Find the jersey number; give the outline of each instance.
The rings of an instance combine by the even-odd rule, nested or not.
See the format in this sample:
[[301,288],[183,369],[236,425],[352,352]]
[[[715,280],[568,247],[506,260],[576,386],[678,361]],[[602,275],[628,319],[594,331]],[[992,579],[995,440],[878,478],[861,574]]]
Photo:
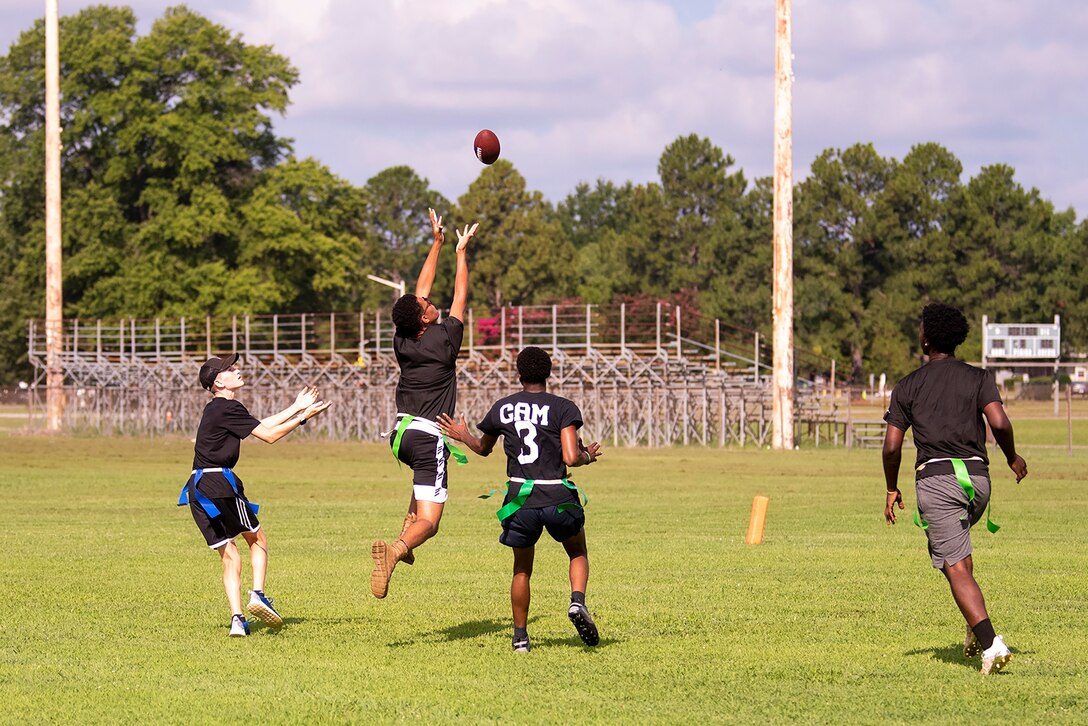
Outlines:
[[519,420],[515,422],[515,428],[522,438],[523,452],[518,455],[518,462],[521,464],[528,464],[536,461],[539,456],[539,448],[536,442],[537,429],[535,425],[528,421]]

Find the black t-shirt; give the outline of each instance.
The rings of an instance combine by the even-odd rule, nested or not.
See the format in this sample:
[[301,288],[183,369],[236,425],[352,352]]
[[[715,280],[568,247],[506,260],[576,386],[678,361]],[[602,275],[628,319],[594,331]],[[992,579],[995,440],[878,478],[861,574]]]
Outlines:
[[410,339],[394,335],[393,347],[401,372],[396,391],[397,411],[434,421],[441,412],[453,416],[456,406],[456,361],[462,343],[464,328],[462,321],[455,318],[448,318],[440,323],[430,325],[419,338]]
[[932,361],[902,379],[894,388],[884,421],[904,431],[913,426],[917,455],[916,466],[935,458],[958,458],[979,457],[988,464],[986,445],[986,431],[983,410],[989,403],[1001,401],[993,372],[973,367],[953,357]]
[[[240,440],[249,436],[260,423],[239,401],[215,396],[205,407],[197,432],[194,450],[193,469],[214,468],[233,468],[237,463],[240,451]],[[235,495],[228,481],[221,473],[209,472],[203,475],[198,484],[199,490],[209,497],[230,497]]]
[[[501,435],[507,459],[507,476],[537,480],[546,479],[557,480],[568,476],[562,452],[561,431],[568,426],[581,427],[583,423],[580,411],[572,401],[549,393],[523,391],[497,401],[478,426],[481,431],[497,438]],[[523,508],[540,508],[578,500],[576,493],[562,484],[536,486]],[[520,486],[515,484],[510,487],[505,501],[509,501],[516,496]]]

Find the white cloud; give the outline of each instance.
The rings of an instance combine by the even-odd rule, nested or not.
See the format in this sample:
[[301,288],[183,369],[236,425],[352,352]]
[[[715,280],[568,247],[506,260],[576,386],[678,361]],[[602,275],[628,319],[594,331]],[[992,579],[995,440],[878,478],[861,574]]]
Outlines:
[[[769,0],[262,0],[188,0],[191,8],[289,57],[302,74],[287,118],[278,123],[280,131],[295,138],[298,153],[315,157],[357,184],[391,164],[409,164],[448,196],[457,198],[481,169],[471,153],[471,141],[478,128],[492,127],[502,139],[504,152],[535,187],[557,202],[581,179],[654,179],[661,150],[681,133],[704,134],[735,157],[749,178],[771,173],[774,6]],[[1088,4],[1045,0],[895,0],[794,0],[795,98],[795,177],[803,178],[809,163],[822,149],[872,141],[880,153],[901,158],[913,144],[937,140],[959,157],[969,175],[988,163],[1011,163],[1023,185],[1037,187],[1060,206],[1077,205],[1084,215],[1088,145],[1081,130],[1088,115],[1083,39],[1088,33]],[[35,17],[20,0],[0,0],[0,18],[12,38]],[[173,0],[133,0],[143,31]],[[71,0],[61,10],[68,13],[90,3]]]

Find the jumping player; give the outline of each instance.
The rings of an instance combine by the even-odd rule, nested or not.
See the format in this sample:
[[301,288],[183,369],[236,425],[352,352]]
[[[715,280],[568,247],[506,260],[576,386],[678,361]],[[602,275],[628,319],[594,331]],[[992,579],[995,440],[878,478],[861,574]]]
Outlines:
[[434,239],[416,284],[415,294],[405,294],[393,305],[392,318],[396,328],[392,346],[401,372],[396,391],[397,424],[390,438],[394,456],[413,470],[413,491],[400,534],[391,544],[379,539],[372,544],[371,591],[376,598],[386,598],[391,575],[398,561],[414,564],[414,549],[437,534],[448,492],[447,460],[451,452],[434,422],[439,414],[454,412],[456,404],[456,363],[464,333],[463,321],[468,292],[467,244],[475,234],[478,223],[457,232],[455,288],[448,318],[440,322],[438,311],[429,298],[445,233],[439,218],[432,208],[429,212]]
[[599,642],[598,630],[584,602],[589,570],[584,524],[585,518],[575,484],[570,480],[567,468],[593,464],[602,453],[597,441],[584,447],[576,432],[583,424],[580,410],[572,401],[546,392],[552,361],[543,349],[528,346],[518,355],[516,364],[523,391],[497,401],[477,427],[484,433],[479,439],[469,432],[463,413],[457,422],[445,414],[438,417],[440,429],[451,438],[462,441],[474,452],[486,458],[502,435],[507,460],[508,488],[499,516],[503,529],[499,542],[513,549],[513,572],[511,594],[514,633],[512,643],[514,652],[531,651],[527,625],[535,545],[545,528],[554,540],[561,542],[568,556],[571,597],[568,615],[585,645],[594,646]]
[[282,626],[283,620],[264,591],[268,552],[267,538],[256,516],[257,506],[247,499],[242,481],[233,471],[239,457],[241,440],[251,435],[268,443],[274,443],[328,408],[331,403],[319,401],[317,387],[304,388],[290,407],[262,420],[255,419],[235,397],[237,392],[245,383],[237,365],[238,354],[209,358],[199,371],[199,384],[214,396],[206,405],[197,431],[192,473],[181,493],[178,506],[188,504],[197,526],[211,549],[219,552],[223,566],[223,583],[231,612],[230,637],[243,637],[249,634],[249,626],[242,611],[240,592],[242,563],[234,539],[240,534],[249,546],[253,583],[247,611],[273,628]]
[[[981,673],[986,674],[1003,669],[1012,656],[1001,635],[996,635],[988,614],[981,589],[974,578],[970,527],[981,520],[991,496],[984,418],[1018,482],[1027,475],[1026,461],[1016,453],[1012,426],[1006,414],[992,372],[973,367],[955,358],[955,350],[966,338],[969,326],[962,312],[951,306],[932,302],[923,309],[919,332],[921,347],[929,362],[900,381],[894,388],[885,418],[887,426],[882,456],[887,490],[885,517],[888,524],[896,523],[895,505],[904,508],[897,482],[905,430],[912,427],[917,450],[916,465],[917,524],[925,529],[933,567],[941,570],[949,582],[952,594],[967,624],[964,657],[982,654]],[[997,529],[988,519],[988,528]]]

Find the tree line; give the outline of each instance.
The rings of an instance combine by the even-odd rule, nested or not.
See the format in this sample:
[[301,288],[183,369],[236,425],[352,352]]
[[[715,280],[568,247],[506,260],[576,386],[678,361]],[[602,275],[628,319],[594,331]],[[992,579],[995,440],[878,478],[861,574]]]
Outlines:
[[[290,140],[276,134],[271,116],[284,113],[299,75],[288,59],[266,46],[255,46],[184,7],[168,9],[145,36],[136,35],[136,18],[129,8],[94,6],[60,20],[64,287],[65,317],[104,318],[349,311],[389,305],[389,291],[367,280],[366,274],[414,281],[430,238],[428,206],[443,212],[447,228],[479,219],[481,243],[470,248],[474,306],[547,303],[573,299],[595,304],[682,298],[705,319],[719,318],[733,327],[770,333],[772,309],[772,180],[746,178],[733,158],[707,138],[682,135],[662,150],[656,182],[582,182],[564,199],[552,205],[505,159],[485,168],[454,203],[406,165],[385,169],[357,188],[319,161],[295,157]],[[822,152],[794,193],[795,341],[855,381],[873,371],[897,378],[918,365],[917,323],[921,306],[936,299],[960,306],[976,328],[983,313],[998,321],[1048,321],[1061,314],[1065,350],[1088,351],[1088,225],[1017,183],[1012,167],[995,163],[964,182],[962,163],[938,143],[920,143],[901,160],[881,156],[870,143]],[[0,377],[7,381],[26,375],[26,320],[44,316],[44,24],[39,20],[0,59],[0,285]],[[968,359],[981,356],[976,329],[962,350]]]

